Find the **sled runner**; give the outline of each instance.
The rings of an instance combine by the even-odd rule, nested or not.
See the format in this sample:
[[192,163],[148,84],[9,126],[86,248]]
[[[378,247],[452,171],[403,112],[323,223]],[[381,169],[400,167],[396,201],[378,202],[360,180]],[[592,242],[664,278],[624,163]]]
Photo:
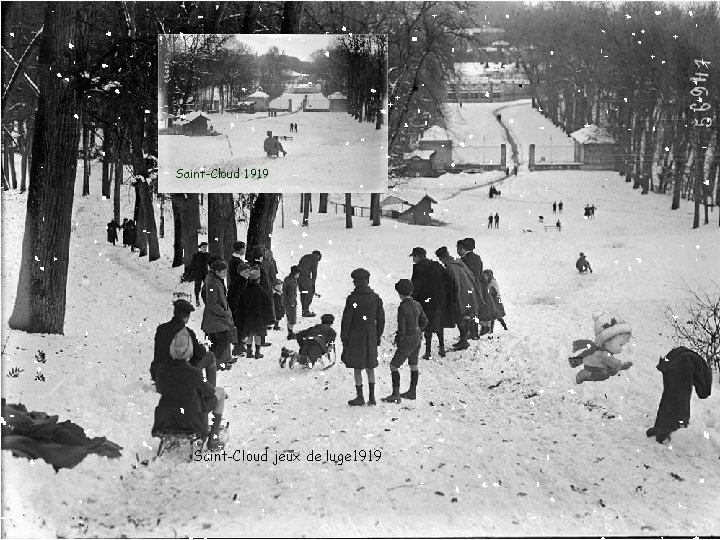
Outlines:
[[[197,433],[182,431],[170,431],[166,432],[153,434],[161,439],[156,456],[157,459],[165,455],[170,455],[174,454],[181,455],[189,462],[193,460],[193,456],[197,450],[208,450],[205,444],[207,439],[200,437]],[[229,439],[229,421],[219,428],[218,435],[220,446],[217,450],[222,450],[226,445]]]

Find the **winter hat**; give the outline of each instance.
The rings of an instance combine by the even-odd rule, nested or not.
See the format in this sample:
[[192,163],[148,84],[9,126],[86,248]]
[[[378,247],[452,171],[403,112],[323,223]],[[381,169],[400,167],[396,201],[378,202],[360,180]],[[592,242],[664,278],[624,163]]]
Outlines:
[[256,267],[253,268],[248,271],[248,278],[246,278],[250,281],[259,281],[261,274],[260,269]]
[[413,286],[412,282],[408,279],[400,279],[395,285],[395,289],[400,295],[407,296],[411,295],[413,290]]
[[593,314],[595,335],[595,342],[600,348],[606,342],[616,336],[624,334],[631,334],[632,330],[629,324],[617,316],[604,312],[597,312]]
[[290,269],[290,274],[295,274],[300,272],[299,266],[295,265],[292,265]]
[[320,251],[319,250],[315,250],[311,253],[317,256],[317,257],[319,261],[322,257],[322,255]]
[[180,315],[185,315],[189,314],[195,310],[192,304],[186,300],[182,299],[179,299],[173,302],[174,309],[174,313]]
[[211,269],[217,272],[228,269],[228,265],[225,261],[221,260],[215,260],[210,266]]
[[420,247],[414,247],[410,255],[411,256],[426,257],[426,251],[424,248]]
[[451,257],[446,246],[442,246],[435,251],[435,255],[440,259],[447,258]]
[[469,237],[462,240],[462,244],[465,250],[471,251],[474,250],[476,246],[475,242],[476,241],[472,238]]
[[331,314],[325,314],[321,316],[321,323],[324,324],[332,325],[333,324],[335,319],[333,315]]
[[176,360],[185,360],[190,358],[193,353],[193,344],[187,329],[183,327],[174,337],[170,345],[169,350],[171,357]]
[[202,248],[203,247],[207,247],[208,245],[208,243],[206,242],[202,242],[198,245],[198,249]]
[[370,274],[366,269],[362,268],[357,268],[351,272],[351,278],[356,282],[369,282]]
[[581,257],[585,257],[585,254],[582,252],[580,252],[579,255]]

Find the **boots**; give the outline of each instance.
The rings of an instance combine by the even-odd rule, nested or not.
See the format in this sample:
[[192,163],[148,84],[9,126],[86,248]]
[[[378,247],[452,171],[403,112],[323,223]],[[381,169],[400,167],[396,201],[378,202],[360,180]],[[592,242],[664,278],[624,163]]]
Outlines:
[[261,342],[260,346],[263,347],[267,347],[273,345],[269,342],[267,342],[265,336],[261,336]]
[[274,326],[273,325],[272,329],[277,331],[281,329],[277,321]]
[[231,355],[236,357],[245,356],[245,350],[242,343],[238,343],[234,345],[232,350]]
[[410,386],[409,390],[401,394],[401,397],[405,399],[416,400],[416,388],[418,380],[419,375],[419,371],[411,371],[410,376],[411,374]]
[[439,351],[438,353],[441,358],[445,358],[446,354],[444,342],[444,333],[441,329],[441,331],[438,335],[439,341]]
[[348,406],[365,406],[365,401],[363,395],[363,389],[362,385],[356,385],[356,390],[357,394],[356,398],[348,401]]
[[221,425],[222,415],[220,414],[213,413],[213,421],[208,438],[207,446],[208,450],[212,451],[216,451],[221,450],[223,446],[219,438],[219,433]]
[[486,334],[490,333],[490,326],[486,324],[483,324],[482,329],[479,335],[482,336]]
[[367,403],[370,406],[374,406],[376,405],[376,401],[374,393],[375,383],[369,383],[369,397]]
[[466,324],[467,332],[467,338],[475,340],[475,339],[479,339],[478,328],[478,322],[473,318],[467,320]]
[[392,387],[392,393],[388,396],[382,399],[383,402],[390,403],[401,403],[401,397],[399,392],[400,382],[400,375],[399,371],[391,371]]
[[500,318],[498,319],[502,326],[505,331],[509,330],[503,318]]
[[263,345],[256,345],[255,349],[255,353],[254,357],[255,359],[259,359],[264,357],[264,355],[260,353],[260,347]]
[[427,360],[431,358],[431,344],[430,340],[426,338],[425,350],[425,354],[421,357]]
[[251,343],[246,346],[246,354],[247,358],[252,358],[253,354],[252,349],[252,345]]

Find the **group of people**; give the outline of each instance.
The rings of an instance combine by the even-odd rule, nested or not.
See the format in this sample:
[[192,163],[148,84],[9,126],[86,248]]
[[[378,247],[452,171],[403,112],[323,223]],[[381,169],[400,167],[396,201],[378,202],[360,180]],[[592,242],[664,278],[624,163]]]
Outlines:
[[552,206],[553,210],[553,214],[559,213],[562,214],[563,208],[563,204],[562,199],[559,203],[555,201],[554,201]]
[[131,246],[131,251],[135,250],[134,246],[135,242],[136,228],[134,221],[130,219],[125,218],[122,225],[118,224],[113,218],[107,225],[107,241],[115,246],[118,239],[118,230],[123,229],[123,247],[127,246]]
[[494,185],[492,185],[489,190],[489,198],[494,198],[495,196],[499,196],[501,195],[501,191],[497,189]]
[[[518,169],[517,165],[514,165],[512,169],[512,174],[517,177]],[[511,171],[509,167],[506,167],[505,170],[505,176],[509,178],[510,174]]]
[[266,153],[267,157],[272,157],[277,158],[281,152],[285,157],[287,154],[279,140],[279,136],[273,136],[272,131],[267,131],[267,136],[264,142],[263,148]]
[[493,228],[493,224],[494,224],[494,228],[498,229],[499,228],[499,224],[500,218],[498,213],[493,214],[491,213],[488,218],[488,221],[487,228]]
[[[157,327],[155,349],[150,373],[161,398],[155,413],[154,435],[185,430],[208,439],[208,449],[217,449],[220,445],[218,436],[226,394],[217,384],[217,370],[225,368],[238,360],[234,356],[261,358],[260,348],[271,344],[265,341],[268,329],[279,329],[279,322],[283,315],[287,318],[288,340],[296,339],[300,348],[299,354],[283,348],[279,366],[284,367],[288,359],[311,367],[334,346],[337,335],[332,314],[324,314],[318,324],[296,333],[298,295],[303,317],[315,317],[310,307],[314,297],[318,264],[323,256],[317,251],[304,255],[283,280],[277,279],[278,271],[270,250],[255,245],[246,257],[244,242],[235,242],[233,255],[226,261],[207,254],[207,243],[202,242],[183,280],[194,280],[196,306],[205,303],[200,327],[212,343],[208,351],[199,343],[194,333],[186,326],[195,307],[184,298],[174,301],[173,319]],[[415,246],[411,253],[413,268],[411,279],[401,279],[394,285],[399,297],[397,332],[394,339],[395,352],[390,363],[392,391],[383,401],[397,404],[403,399],[415,399],[419,374],[418,363],[423,337],[425,342],[424,359],[431,359],[433,333],[438,337],[439,356],[446,357],[444,328],[458,327],[460,337],[451,350],[467,350],[470,340],[493,333],[496,319],[507,331],[499,288],[492,270],[484,268],[481,258],[475,252],[474,238],[457,240],[456,248],[459,258],[455,259],[444,245],[435,251],[438,261],[428,259],[425,248]],[[354,370],[356,396],[347,403],[351,406],[376,405],[374,368],[378,367],[378,351],[385,328],[385,314],[382,299],[370,287],[370,271],[358,267],[350,274],[355,288],[347,298],[342,316],[340,336],[343,346],[341,358],[346,367]],[[407,392],[400,393],[400,367],[407,361],[410,367],[410,383]],[[367,375],[369,392],[366,402],[363,391],[363,370]],[[213,413],[212,425],[208,426],[207,415]]]
[[268,111],[268,116],[271,117],[277,117],[277,111],[269,110]]
[[594,204],[592,206],[587,204],[586,205],[584,209],[584,217],[588,219],[594,219],[595,212],[596,208]]
[[297,133],[297,123],[290,123],[290,130],[291,134],[292,132]]

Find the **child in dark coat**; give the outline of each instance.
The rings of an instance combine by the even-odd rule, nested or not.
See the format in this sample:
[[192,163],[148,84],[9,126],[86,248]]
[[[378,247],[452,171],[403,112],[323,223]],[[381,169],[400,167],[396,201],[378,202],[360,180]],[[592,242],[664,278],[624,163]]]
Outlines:
[[[397,348],[391,362],[392,393],[381,401],[392,403],[400,403],[402,398],[416,400],[416,388],[419,376],[418,365],[418,359],[422,338],[422,331],[429,322],[420,304],[411,297],[413,286],[411,281],[407,279],[401,279],[395,284],[395,288],[401,300],[398,310],[398,327],[395,340]],[[399,368],[407,359],[411,372],[410,389],[400,395],[400,377]]]
[[291,266],[290,274],[284,279],[282,289],[282,306],[286,314],[288,331],[287,339],[290,340],[294,339],[293,328],[297,321],[297,308],[298,286],[298,278],[300,274],[299,266]]
[[491,269],[486,269],[482,272],[488,284],[488,289],[494,305],[493,316],[490,325],[490,334],[494,333],[494,326],[495,320],[498,320],[504,329],[508,330],[507,326],[504,320],[505,312],[501,299],[498,284]]
[[247,337],[247,346],[246,353],[248,357],[252,356],[253,341],[255,345],[254,358],[259,359],[265,357],[260,353],[261,341],[267,332],[266,327],[274,323],[274,319],[270,296],[260,284],[260,270],[256,266],[248,272],[248,285],[240,295],[240,305],[238,311],[241,326]]
[[587,272],[591,273],[593,272],[589,262],[586,258],[585,254],[581,252],[577,261],[576,262],[576,269],[581,273],[587,273]]
[[275,314],[275,324],[273,328],[275,330],[280,330],[279,324],[285,314],[285,311],[283,307],[282,295],[283,281],[277,278],[274,283],[273,290],[273,299]]
[[288,367],[292,369],[295,362],[313,369],[315,364],[323,355],[328,353],[329,350],[334,343],[337,335],[332,326],[335,317],[331,314],[324,314],[321,318],[321,323],[304,330],[294,333],[300,348],[298,353],[294,353],[285,348],[282,349],[280,363],[281,369],[289,359]]
[[[218,433],[219,433],[226,394],[222,387],[215,387],[203,380],[201,370],[191,365],[189,361],[193,354],[194,346],[189,330],[183,327],[175,336],[170,344],[169,351],[174,363],[161,365],[157,372],[157,386],[161,394],[160,402],[155,410],[155,418],[152,430],[153,436],[159,436],[164,433],[183,432],[194,433],[203,438],[209,435],[207,446],[211,450],[221,449]],[[212,426],[208,431],[207,415],[210,411],[214,414]]]

